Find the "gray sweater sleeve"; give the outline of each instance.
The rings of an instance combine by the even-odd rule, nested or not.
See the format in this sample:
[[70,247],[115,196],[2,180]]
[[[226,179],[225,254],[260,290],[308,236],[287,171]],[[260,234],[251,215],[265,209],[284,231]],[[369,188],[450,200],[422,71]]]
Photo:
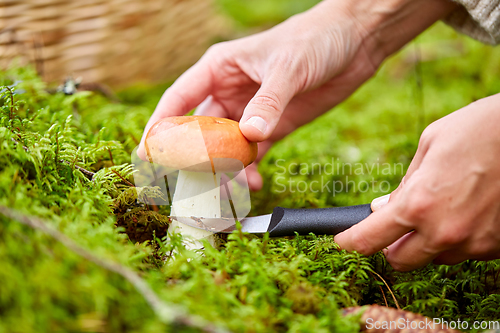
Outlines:
[[443,20],[458,31],[468,35],[473,38],[485,43],[492,44],[500,44],[500,0],[453,0],[457,3],[461,5],[447,17]]

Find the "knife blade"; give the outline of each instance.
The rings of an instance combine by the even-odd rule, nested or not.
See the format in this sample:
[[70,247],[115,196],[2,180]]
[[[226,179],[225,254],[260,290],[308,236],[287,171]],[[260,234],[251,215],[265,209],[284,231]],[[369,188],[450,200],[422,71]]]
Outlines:
[[[272,214],[250,217],[239,220],[243,232],[262,234],[268,232],[271,237],[290,236],[294,236],[296,232],[302,235],[307,235],[310,233],[328,235],[335,235],[347,229],[363,220],[372,213],[370,204],[363,205],[313,209],[292,209],[279,207],[275,207]],[[213,232],[230,233],[236,230],[236,219],[228,218],[206,218],[169,216],[170,218],[189,226]]]

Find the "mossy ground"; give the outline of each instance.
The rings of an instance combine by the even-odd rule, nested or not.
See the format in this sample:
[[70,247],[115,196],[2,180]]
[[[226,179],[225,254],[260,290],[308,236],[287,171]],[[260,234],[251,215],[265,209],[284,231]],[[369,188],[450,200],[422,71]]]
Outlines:
[[[434,317],[467,320],[497,320],[500,300],[500,261],[480,262],[468,261],[456,266],[429,266],[410,273],[395,273],[379,253],[369,258],[338,250],[331,237],[315,236],[271,239],[233,233],[219,250],[207,246],[202,255],[183,249],[177,237],[168,242],[163,239],[169,208],[138,205],[130,185],[130,155],[140,138],[145,124],[164,87],[136,86],[119,93],[122,103],[113,103],[91,92],[81,92],[72,96],[47,93],[43,82],[28,68],[13,68],[0,74],[0,85],[8,86],[17,82],[12,106],[10,91],[2,91],[0,130],[0,204],[25,214],[40,217],[97,256],[118,262],[138,273],[164,301],[182,305],[191,312],[236,332],[353,332],[359,328],[355,318],[343,318],[339,309],[358,304],[396,304],[382,279],[387,282],[400,307]],[[340,106],[288,137],[273,148],[259,166],[265,180],[265,189],[252,195],[253,214],[269,213],[273,206],[298,207],[323,207],[366,203],[382,194],[379,187],[355,188],[333,194],[333,189],[316,192],[317,180],[346,186],[348,181],[388,182],[385,193],[397,187],[416,149],[420,132],[431,122],[477,99],[500,91],[500,49],[481,45],[438,24],[383,67],[376,77]],[[190,328],[170,325],[159,320],[139,293],[124,278],[74,254],[52,237],[0,216],[0,332],[127,332],[194,331]],[[404,171],[386,174],[373,172],[332,174],[325,169],[333,158],[336,163],[401,164]],[[75,165],[95,173],[92,181]]]

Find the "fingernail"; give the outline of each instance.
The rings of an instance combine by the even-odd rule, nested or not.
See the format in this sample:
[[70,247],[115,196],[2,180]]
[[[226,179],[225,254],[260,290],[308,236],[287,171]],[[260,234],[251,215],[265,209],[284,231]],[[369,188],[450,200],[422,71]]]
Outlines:
[[374,199],[371,204],[371,207],[372,211],[376,211],[385,205],[389,202],[390,196],[392,194],[388,194]]
[[252,117],[245,122],[245,124],[252,126],[262,133],[263,134],[265,134],[267,128],[267,124],[265,120],[264,119],[260,117],[255,116],[253,117]]
[[388,248],[384,248],[382,251],[385,257],[387,257],[389,250]]

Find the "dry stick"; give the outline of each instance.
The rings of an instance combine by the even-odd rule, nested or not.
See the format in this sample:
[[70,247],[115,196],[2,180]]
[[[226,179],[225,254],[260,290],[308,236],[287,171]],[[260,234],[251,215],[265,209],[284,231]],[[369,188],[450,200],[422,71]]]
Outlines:
[[136,145],[139,145],[140,143],[140,142],[133,134],[129,133],[130,136]]
[[65,160],[60,160],[60,162],[67,164],[74,167],[76,169],[83,173],[89,180],[92,180],[95,174],[96,173],[94,173],[83,168],[73,163],[71,163]]
[[0,204],[0,213],[6,217],[35,229],[43,232],[49,235],[61,243],[67,248],[85,259],[90,261],[107,270],[117,273],[130,282],[143,297],[161,321],[166,324],[175,325],[182,325],[192,327],[208,333],[224,333],[229,332],[223,328],[218,327],[202,318],[190,314],[177,305],[169,304],[160,299],[144,280],[140,278],[137,274],[128,268],[117,263],[100,258],[96,256],[76,243],[61,232],[48,226],[42,219],[27,216]]
[[401,309],[395,296],[390,288],[384,279],[377,273],[373,271],[372,273],[378,276],[388,289],[393,299],[398,310],[402,310]]
[[108,146],[107,148],[110,158],[110,160],[113,166],[116,164],[114,163],[112,153],[110,148]]
[[[385,292],[384,292],[382,287],[379,285],[378,285],[382,294],[383,298],[384,298],[385,306],[388,307],[389,307],[388,304],[385,294]],[[373,275],[370,271],[370,273],[372,276],[373,278]]]
[[132,187],[134,187],[136,186],[127,180],[116,171],[114,170],[109,170],[112,172],[117,175],[120,179],[128,185]]

